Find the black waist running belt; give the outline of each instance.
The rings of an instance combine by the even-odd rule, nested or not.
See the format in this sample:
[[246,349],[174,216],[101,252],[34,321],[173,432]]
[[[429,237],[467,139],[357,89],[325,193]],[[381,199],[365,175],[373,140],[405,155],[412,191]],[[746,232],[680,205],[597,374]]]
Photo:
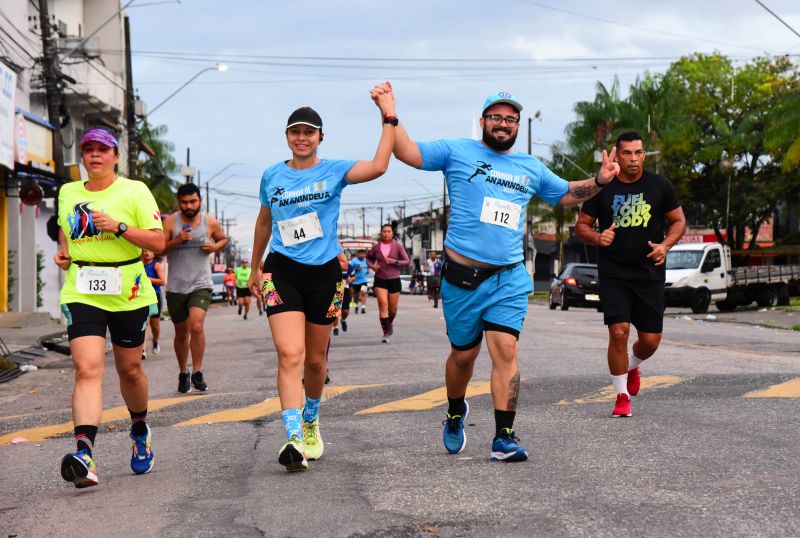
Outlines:
[[115,267],[133,264],[141,260],[137,257],[129,260],[114,262],[97,262],[78,260],[74,260],[71,262],[81,267],[85,266],[108,267]]
[[490,269],[473,267],[461,264],[447,258],[444,263],[442,270],[442,276],[451,284],[461,288],[470,290],[475,289],[484,281],[492,276],[513,268],[520,264],[521,262]]

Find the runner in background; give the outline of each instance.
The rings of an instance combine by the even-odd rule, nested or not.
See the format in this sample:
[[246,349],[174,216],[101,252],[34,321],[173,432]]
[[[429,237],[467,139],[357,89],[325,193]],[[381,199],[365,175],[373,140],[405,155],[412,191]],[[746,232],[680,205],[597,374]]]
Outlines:
[[361,313],[366,314],[366,302],[367,298],[366,287],[368,283],[368,266],[366,260],[366,251],[363,249],[359,249],[355,257],[349,263],[352,274],[354,278],[350,286],[352,299],[355,304],[354,313],[359,314],[359,302],[361,305]]
[[238,314],[241,316],[244,310],[243,320],[247,320],[252,294],[250,290],[247,286],[247,282],[250,277],[252,270],[247,260],[242,260],[240,265],[235,269],[236,287],[238,307]]
[[236,304],[236,297],[235,293],[236,289],[236,278],[232,267],[227,267],[223,279],[223,283],[225,288],[226,294],[226,306],[228,305],[232,306]]
[[[192,387],[199,392],[209,390],[202,371],[205,348],[204,323],[212,294],[211,255],[224,248],[228,240],[217,219],[201,212],[202,200],[199,188],[194,183],[186,183],[179,186],[176,194],[179,210],[164,221],[165,248],[163,254],[168,255],[169,269],[166,298],[171,320],[175,328],[174,348],[179,367],[178,392],[187,393]],[[189,352],[193,361],[191,375],[188,366]]]
[[[162,301],[161,290],[162,286],[166,284],[163,265],[160,259],[155,257],[154,252],[145,249],[142,253],[142,259],[146,273],[152,284],[157,298],[157,311],[150,316],[149,321],[149,325],[152,337],[152,355],[158,356],[161,350],[159,345],[160,329],[160,324],[162,309]],[[142,351],[142,360],[146,359],[146,343]]]
[[393,323],[396,316],[402,284],[400,277],[400,268],[408,266],[410,262],[408,255],[400,242],[394,239],[394,231],[391,225],[386,224],[381,227],[381,240],[372,247],[366,257],[368,265],[375,273],[373,287],[378,306],[379,321],[383,332],[382,343],[389,343],[394,332]]
[[433,307],[437,309],[440,295],[442,261],[437,255],[436,251],[430,251],[429,258],[425,263],[427,278],[428,297],[433,301]]

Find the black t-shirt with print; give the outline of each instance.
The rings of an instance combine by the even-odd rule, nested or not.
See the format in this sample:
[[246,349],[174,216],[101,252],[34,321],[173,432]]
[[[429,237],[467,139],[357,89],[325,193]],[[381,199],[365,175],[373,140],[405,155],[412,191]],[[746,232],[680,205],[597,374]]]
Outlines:
[[615,222],[615,239],[609,247],[599,247],[598,271],[600,279],[604,276],[640,281],[665,280],[665,265],[657,266],[646,257],[652,250],[647,241],[658,243],[663,241],[666,228],[665,214],[680,206],[674,188],[668,179],[660,175],[644,171],[642,177],[634,183],[624,183],[616,177],[594,197],[583,204],[581,211],[586,214],[597,219],[600,231],[607,229]]

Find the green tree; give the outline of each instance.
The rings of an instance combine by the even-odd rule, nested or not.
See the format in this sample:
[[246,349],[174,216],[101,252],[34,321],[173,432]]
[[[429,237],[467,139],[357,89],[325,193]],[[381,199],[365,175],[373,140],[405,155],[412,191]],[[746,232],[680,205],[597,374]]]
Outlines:
[[161,211],[166,212],[174,210],[175,206],[174,190],[179,184],[169,176],[176,174],[179,168],[173,156],[174,144],[164,139],[168,131],[166,125],[152,126],[145,122],[140,132],[140,140],[142,148],[146,148],[146,152],[149,158],[140,164],[138,172],[140,177],[149,187]]
[[[746,227],[755,231],[774,214],[778,201],[791,190],[791,178],[780,172],[780,157],[765,147],[765,134],[771,110],[790,83],[795,68],[784,58],[758,58],[736,70],[729,59],[719,54],[697,54],[682,59],[672,65],[664,76],[668,89],[663,96],[668,116],[661,127],[660,138],[664,168],[668,177],[685,179],[690,196],[683,201],[689,214],[713,227],[721,241],[721,231],[727,223],[728,243],[737,248],[743,247]],[[750,244],[755,245],[755,233]]]

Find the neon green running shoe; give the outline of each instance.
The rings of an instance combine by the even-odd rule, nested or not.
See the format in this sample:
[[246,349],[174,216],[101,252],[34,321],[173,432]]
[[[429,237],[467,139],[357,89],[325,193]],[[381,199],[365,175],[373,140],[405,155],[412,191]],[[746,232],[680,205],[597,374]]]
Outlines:
[[282,446],[279,452],[279,463],[285,466],[287,471],[300,471],[308,469],[308,462],[305,455],[303,447],[303,441],[296,436],[292,436],[287,443]]
[[303,421],[303,432],[304,450],[307,460],[317,460],[322,456],[324,449],[324,444],[319,431],[319,418],[318,418],[311,422]]

